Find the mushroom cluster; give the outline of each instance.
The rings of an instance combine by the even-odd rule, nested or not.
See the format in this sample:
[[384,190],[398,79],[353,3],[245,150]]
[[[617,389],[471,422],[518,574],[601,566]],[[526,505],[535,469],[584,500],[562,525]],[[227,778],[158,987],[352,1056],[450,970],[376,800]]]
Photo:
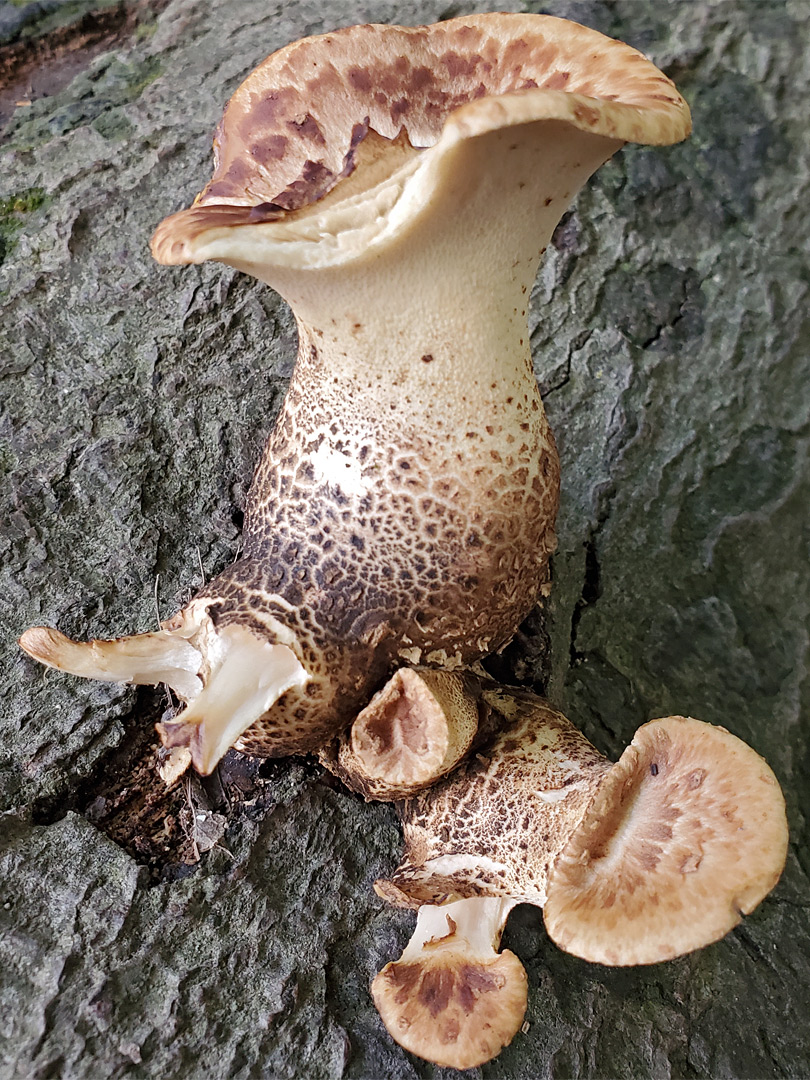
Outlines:
[[248,494],[241,556],[156,631],[113,640],[72,641],[53,628],[33,627],[19,641],[41,663],[93,679],[170,685],[185,706],[158,727],[176,775],[189,763],[206,775],[231,747],[269,757],[317,751],[325,763],[365,797],[402,800],[406,860],[377,891],[390,902],[419,910],[416,934],[401,958],[378,974],[372,993],[388,1029],[403,1046],[437,1063],[465,1067],[487,1061],[514,1035],[526,1011],[527,979],[515,955],[497,952],[506,915],[522,900],[542,906],[551,939],[579,956],[607,964],[653,963],[718,939],[774,885],[785,857],[784,805],[773,774],[756,754],[722,729],[671,716],[645,725],[616,765],[605,760],[547,701],[490,682],[475,664],[505,644],[548,587],[559,484],[558,458],[532,369],[527,322],[528,293],[555,225],[589,176],[626,142],[665,145],[689,135],[689,109],[669,79],[636,50],[577,24],[548,16],[495,14],[457,18],[429,27],[361,26],[298,41],[267,58],[233,95],[215,137],[215,173],[192,206],[165,219],[152,238],[152,254],[165,265],[221,261],[269,284],[288,301],[296,317],[300,345],[291,384]]
[[[386,966],[373,983],[373,996],[388,1030],[407,1049],[440,1064],[466,1069],[490,1059],[520,1029],[526,1006],[526,975],[516,956],[496,953],[506,919],[514,904],[525,902],[542,907],[548,936],[561,948],[589,961],[616,967],[666,961],[720,939],[775,886],[785,863],[788,836],[783,795],[773,772],[758,754],[726,730],[690,718],[668,717],[643,724],[616,765],[605,759],[563,715],[532,693],[458,675],[457,699],[466,698],[462,726],[472,705],[489,718],[474,751],[450,776],[400,805],[407,852],[391,879],[375,883],[376,892],[393,905],[419,909],[416,932],[399,960]],[[436,717],[409,695],[409,742],[436,741]],[[378,755],[375,782],[378,796],[390,776],[392,791],[401,791],[396,757],[408,768],[408,750]],[[359,767],[354,787],[365,788],[367,768]],[[348,781],[352,781],[351,756],[343,758]],[[365,748],[368,729],[358,741]]]

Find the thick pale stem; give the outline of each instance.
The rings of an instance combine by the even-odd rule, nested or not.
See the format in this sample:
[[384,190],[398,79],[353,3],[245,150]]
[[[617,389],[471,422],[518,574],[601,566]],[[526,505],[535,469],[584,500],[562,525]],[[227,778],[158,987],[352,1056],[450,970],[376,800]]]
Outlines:
[[478,956],[496,955],[508,915],[517,902],[511,898],[474,897],[439,906],[425,905],[419,908],[414,932],[401,956],[400,961],[409,961],[423,957],[425,949],[436,950],[441,948],[452,950],[469,948],[470,952]]
[[[511,397],[519,412],[523,399],[513,393],[519,387],[534,388],[527,331],[527,298],[540,258],[560,218],[583,183],[622,144],[617,140],[582,132],[558,120],[543,120],[498,130],[427,151],[418,170],[411,164],[386,185],[392,205],[382,218],[373,197],[320,211],[316,203],[303,217],[312,223],[312,236],[305,242],[291,237],[305,234],[302,222],[276,223],[216,230],[210,241],[200,237],[194,259],[213,258],[232,264],[269,283],[290,301],[308,343],[315,344],[325,373],[348,402],[361,391],[396,400],[411,421],[429,406],[426,426],[436,432],[436,419],[445,419],[445,437],[453,437],[455,421],[479,419],[477,407]],[[365,243],[357,242],[355,234],[373,226],[380,232]]]
[[[431,495],[454,500],[465,515],[474,496],[480,521],[499,513],[503,530],[514,530],[519,516],[527,536],[513,537],[502,560],[506,589],[523,600],[524,611],[509,620],[512,630],[537,596],[553,541],[551,530],[556,500],[556,456],[532,368],[527,314],[529,294],[540,258],[561,216],[587,178],[623,144],[618,140],[582,131],[558,120],[539,120],[460,139],[457,134],[412,160],[373,191],[322,207],[317,202],[289,220],[208,230],[189,243],[188,259],[224,261],[267,282],[291,303],[302,339],[290,394],[309,403],[305,445],[298,451],[312,469],[315,482],[359,507],[390,471],[392,449],[408,455],[413,472],[401,481],[432,488]],[[441,664],[455,654],[430,656],[416,647],[402,654],[410,663]],[[495,646],[482,619],[482,654]],[[257,520],[255,508],[248,506],[246,534]],[[525,578],[523,565],[527,548],[535,554]]]
[[408,802],[402,811],[406,848],[405,859],[390,881],[377,882],[376,890],[393,904],[408,906],[476,895],[509,896],[541,905],[546,902],[549,874],[556,858],[578,827],[610,765],[568,720],[542,699],[522,690],[484,687],[481,698],[501,719],[502,729],[496,738],[465,764],[463,770]]

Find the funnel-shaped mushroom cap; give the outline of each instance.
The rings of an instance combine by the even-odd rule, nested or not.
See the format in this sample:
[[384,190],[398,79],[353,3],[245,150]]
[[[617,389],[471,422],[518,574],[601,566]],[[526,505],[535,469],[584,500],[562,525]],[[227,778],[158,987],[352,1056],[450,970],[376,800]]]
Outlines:
[[478,897],[439,907],[421,907],[416,932],[398,961],[390,963],[374,978],[371,995],[390,1035],[407,1050],[438,1065],[461,1069],[471,1068],[490,1060],[512,1039],[522,1024],[527,1004],[527,979],[525,969],[512,951],[495,952],[512,901]]
[[544,913],[549,936],[563,949],[588,960],[609,965],[647,964],[670,959],[720,939],[760,902],[775,885],[785,864],[788,837],[783,796],[773,772],[758,754],[728,731],[688,718],[670,717],[645,724],[601,785],[583,821],[559,857],[552,871]]
[[[573,22],[548,16],[492,14],[464,17],[425,27],[363,25],[299,41],[272,55],[253,72],[232,97],[215,139],[215,174],[192,208],[166,219],[155,233],[152,250],[160,263],[185,263],[225,257],[215,242],[233,226],[261,226],[288,248],[277,252],[278,265],[303,265],[307,259],[290,240],[315,240],[324,234],[324,223],[309,236],[301,230],[301,208],[317,202],[319,210],[336,202],[329,192],[339,184],[339,212],[326,228],[345,237],[324,265],[356,256],[368,242],[393,232],[429,202],[443,178],[437,162],[459,142],[497,129],[550,120],[614,142],[602,161],[624,141],[664,145],[684,139],[690,131],[689,109],[669,79],[635,49]],[[348,234],[358,230],[359,204],[365,200],[373,226],[356,245]],[[432,148],[420,155],[411,148]]]

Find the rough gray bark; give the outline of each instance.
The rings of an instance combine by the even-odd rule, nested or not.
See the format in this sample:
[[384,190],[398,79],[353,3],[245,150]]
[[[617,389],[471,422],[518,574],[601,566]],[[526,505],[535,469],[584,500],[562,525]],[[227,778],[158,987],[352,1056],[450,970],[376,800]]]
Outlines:
[[[400,840],[391,808],[364,804],[303,763],[275,765],[260,806],[240,815],[194,873],[157,883],[85,816],[69,810],[90,775],[103,780],[115,747],[161,706],[159,697],[44,672],[12,645],[26,626],[47,622],[77,636],[108,636],[154,625],[154,582],[164,617],[199,584],[199,555],[209,576],[236,553],[244,493],[290,372],[295,346],[290,314],[269,290],[221,266],[165,270],[152,264],[146,242],[159,218],[187,204],[209,175],[210,136],[228,95],[267,52],[306,34],[358,21],[422,21],[488,9],[540,10],[542,5],[417,0],[404,10],[381,0],[283,3],[173,0],[157,21],[98,57],[62,91],[13,113],[0,171],[0,469],[0,638],[0,974],[0,1077],[429,1077],[447,1073],[411,1058],[385,1034],[368,995],[369,978],[404,945],[413,917],[388,910],[371,892],[371,882],[394,867]],[[562,456],[563,499],[551,610],[532,618],[496,667],[503,678],[543,686],[601,750],[616,757],[645,718],[680,712],[725,725],[766,756],[785,788],[792,834],[787,870],[774,894],[725,941],[676,962],[638,970],[606,970],[563,955],[546,939],[539,911],[523,907],[512,916],[506,939],[530,972],[529,1030],[479,1073],[487,1077],[797,1077],[810,1073],[810,1032],[802,1017],[810,988],[810,838],[804,805],[810,774],[808,379],[808,8],[802,1],[745,3],[552,0],[541,9],[577,19],[643,49],[674,77],[694,108],[693,140],[669,150],[628,148],[598,174],[558,231],[534,292],[532,331],[537,370]],[[2,34],[16,33],[8,4],[0,6]]]

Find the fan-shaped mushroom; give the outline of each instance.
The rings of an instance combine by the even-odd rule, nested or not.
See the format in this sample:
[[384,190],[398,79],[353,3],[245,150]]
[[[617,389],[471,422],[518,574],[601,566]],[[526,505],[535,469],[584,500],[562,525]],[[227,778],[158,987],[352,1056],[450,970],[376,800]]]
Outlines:
[[[683,716],[654,720],[642,726],[616,765],[611,764],[549,703],[525,691],[482,684],[481,696],[505,721],[489,746],[466,759],[451,776],[401,806],[407,854],[392,878],[374,886],[392,904],[420,909],[420,925],[436,925],[444,911],[466,901],[465,926],[474,925],[478,914],[486,939],[498,941],[511,903],[525,901],[542,907],[549,936],[562,948],[584,959],[608,965],[650,964],[670,959],[718,940],[759,904],[779,879],[786,858],[787,830],[784,800],[773,772],[758,754],[728,731]],[[372,991],[391,1035],[409,1049],[430,1059],[444,1015],[422,1016],[420,1029],[402,1029],[395,1017],[412,1014],[397,971],[406,959],[411,971],[421,958],[436,979],[440,958],[417,944],[426,937],[420,928],[400,961],[388,965],[376,978]],[[467,951],[462,939],[447,960],[455,972]],[[466,1060],[466,1048],[459,1045],[460,1060]]]
[[344,727],[401,660],[449,668],[470,663],[505,643],[545,588],[557,504],[558,461],[531,366],[526,310],[537,263],[561,215],[585,180],[627,140],[663,145],[689,134],[689,110],[671,82],[637,51],[571,22],[533,15],[481,15],[420,27],[361,26],[297,42],[270,57],[236,90],[215,138],[215,174],[193,206],[165,220],[153,237],[153,253],[164,264],[223,261],[272,285],[293,307],[299,328],[299,353],[289,391],[255,477],[246,508],[243,554],[155,634],[80,645],[42,627],[22,635],[21,646],[43,663],[99,679],[169,683],[188,706],[161,730],[166,745],[187,745],[197,770],[208,773],[230,744],[269,756],[318,749]]

